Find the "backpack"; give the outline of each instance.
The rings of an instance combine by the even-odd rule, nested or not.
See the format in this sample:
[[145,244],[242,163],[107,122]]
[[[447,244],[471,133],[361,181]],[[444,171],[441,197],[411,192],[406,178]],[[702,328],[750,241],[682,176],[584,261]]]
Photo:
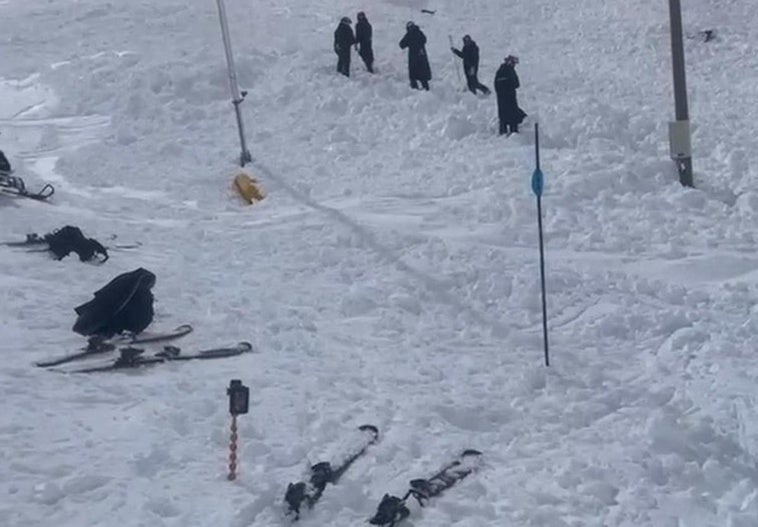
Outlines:
[[86,238],[78,227],[70,226],[66,226],[44,236],[44,240],[48,243],[49,249],[55,256],[56,260],[60,260],[67,256],[72,252],[76,252],[82,262],[94,259],[96,254],[102,255],[101,264],[109,259],[106,248],[97,241],[91,238]]
[[154,299],[151,290],[157,280],[153,273],[143,268],[139,268],[134,271],[122,274],[112,280],[102,288],[94,293],[94,299],[75,308],[78,317],[73,327],[73,331],[85,336],[96,335],[107,338],[125,331],[137,334],[141,332],[152,322],[154,314],[153,305]]

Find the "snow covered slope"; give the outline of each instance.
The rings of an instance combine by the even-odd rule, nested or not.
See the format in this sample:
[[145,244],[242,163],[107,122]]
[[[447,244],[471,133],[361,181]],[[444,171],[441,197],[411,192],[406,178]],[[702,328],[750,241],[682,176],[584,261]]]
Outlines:
[[[51,181],[58,191],[49,204],[0,197],[0,241],[74,224],[106,244],[142,242],[138,250],[115,251],[103,267],[1,247],[0,313],[0,526],[284,526],[283,492],[351,429],[366,422],[378,425],[383,437],[301,521],[302,526],[355,526],[371,516],[384,493],[402,494],[409,479],[432,474],[444,460],[468,447],[484,451],[485,466],[412,519],[415,526],[754,526],[758,517],[758,372],[755,366],[758,289],[758,169],[750,157],[758,150],[758,4],[751,0],[690,0],[683,5],[696,189],[683,189],[667,154],[667,122],[674,117],[666,2],[611,0],[391,0],[360,3],[346,0],[226,0],[240,82],[249,94],[243,107],[255,163],[250,167],[269,195],[261,204],[245,208],[229,189],[238,150],[215,3],[208,1],[0,0],[0,144],[31,189]],[[234,359],[162,366],[137,372],[80,376],[41,371],[32,362],[78,348],[84,339],[72,332],[74,308],[117,274],[142,266],[157,274],[155,329],[191,322],[197,330],[179,343],[186,351],[250,339],[259,352]],[[480,80],[489,85],[506,54],[519,55],[520,103],[530,117],[521,136],[497,137],[495,100],[462,92],[447,39],[469,33],[481,47]],[[535,203],[528,182],[534,166],[531,125],[539,119],[542,135],[552,367],[543,368]],[[373,24],[378,75],[370,76],[355,55],[351,79],[338,77],[331,39],[338,19],[364,9]],[[225,477],[229,419],[224,389],[234,377],[251,387],[251,413],[240,419],[240,478],[232,485]],[[411,18],[426,32],[433,79],[428,94],[410,90],[399,40]],[[696,33],[714,28],[718,39],[704,44]]]

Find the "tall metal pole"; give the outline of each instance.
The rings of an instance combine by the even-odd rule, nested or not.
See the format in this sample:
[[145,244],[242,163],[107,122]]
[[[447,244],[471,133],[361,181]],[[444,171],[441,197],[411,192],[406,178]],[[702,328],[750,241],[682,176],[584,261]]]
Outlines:
[[217,4],[219,13],[223,42],[225,50],[232,100],[235,110],[241,148],[240,164],[243,168],[246,163],[252,160],[251,155],[246,145],[245,131],[240,106],[244,99],[246,92],[239,92],[235,66],[232,51],[224,0],[217,0]]
[[690,142],[689,121],[687,95],[682,23],[680,0],[669,0],[670,24],[672,55],[672,66],[675,101],[676,123],[672,123],[670,130],[670,137],[672,157],[677,162],[681,184],[690,187],[694,186],[693,179],[692,162]]
[[532,188],[537,200],[539,243],[540,265],[540,273],[542,300],[543,332],[544,358],[546,367],[550,365],[547,319],[546,292],[544,246],[541,199],[544,186],[544,177],[540,167],[539,132],[539,124],[535,122],[535,155],[536,167],[532,176]]

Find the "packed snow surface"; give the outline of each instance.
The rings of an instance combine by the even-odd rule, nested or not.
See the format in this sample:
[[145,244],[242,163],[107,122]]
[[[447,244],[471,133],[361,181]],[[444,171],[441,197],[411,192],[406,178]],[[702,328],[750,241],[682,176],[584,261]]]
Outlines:
[[[32,191],[48,181],[58,189],[49,204],[0,196],[0,241],[12,241],[72,224],[109,246],[142,244],[118,251],[102,266],[6,247],[0,248],[0,525],[11,527],[284,526],[283,498],[287,483],[303,479],[310,464],[334,456],[360,424],[373,423],[382,436],[301,521],[303,527],[364,525],[385,493],[403,495],[410,479],[431,475],[466,447],[484,452],[482,468],[407,521],[416,527],[549,526],[753,527],[758,524],[758,368],[758,164],[758,3],[753,0],[689,0],[683,10],[696,189],[683,188],[668,154],[667,124],[673,117],[668,9],[660,0],[374,0],[226,0],[253,161],[247,168],[268,194],[264,202],[246,207],[230,189],[239,150],[215,2],[205,1],[1,0],[0,10],[0,145]],[[81,348],[85,340],[72,332],[74,309],[117,274],[143,266],[157,274],[154,331],[191,322],[196,331],[177,343],[187,352],[249,340],[256,352],[224,360],[170,364],[137,371],[82,375],[45,371],[32,363]],[[469,33],[481,48],[480,80],[489,86],[504,56],[519,55],[520,103],[529,116],[520,136],[498,137],[495,99],[463,92],[447,39]],[[350,79],[337,75],[331,35],[340,17],[364,9],[373,25],[377,75],[369,75],[354,53]],[[545,191],[543,198],[551,367],[544,367],[536,206],[530,186],[536,121],[540,123]],[[410,90],[404,53],[397,45],[410,19],[426,33],[433,76],[430,93]],[[251,387],[250,413],[239,418],[239,478],[226,480],[230,417],[224,390],[233,377]],[[714,28],[717,39],[705,43],[698,32]]]

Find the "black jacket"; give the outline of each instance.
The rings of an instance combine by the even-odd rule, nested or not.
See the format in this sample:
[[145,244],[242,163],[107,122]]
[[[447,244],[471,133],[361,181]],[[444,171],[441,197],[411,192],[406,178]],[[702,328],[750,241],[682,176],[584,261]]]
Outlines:
[[356,25],[355,42],[360,45],[361,52],[364,48],[372,48],[372,27],[368,20],[364,18],[365,19],[359,19]]
[[466,76],[475,76],[478,74],[479,58],[479,49],[476,43],[472,39],[468,44],[464,44],[462,50],[452,49],[455,54],[463,59],[463,65]]
[[497,71],[494,82],[498,105],[499,117],[502,122],[510,124],[520,124],[526,115],[518,106],[516,91],[520,86],[519,78],[513,65],[503,63]]
[[423,32],[417,26],[413,26],[408,29],[406,34],[399,43],[401,49],[408,48],[408,60],[409,78],[413,80],[426,81],[431,80],[432,75],[425,48],[426,38]]
[[353,31],[349,24],[340,22],[340,23],[334,33],[334,51],[339,54],[344,53],[350,53],[350,48],[355,42]]

